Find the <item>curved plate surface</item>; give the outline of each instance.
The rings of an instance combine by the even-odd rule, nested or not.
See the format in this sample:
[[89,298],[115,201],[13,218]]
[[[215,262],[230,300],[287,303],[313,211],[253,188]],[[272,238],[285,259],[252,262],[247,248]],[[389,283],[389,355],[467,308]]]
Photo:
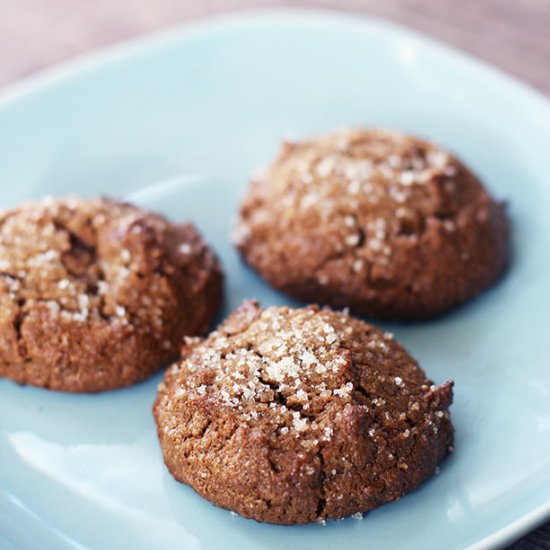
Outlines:
[[227,300],[220,318],[250,296],[267,303],[294,303],[270,288],[240,264],[228,238],[231,220],[250,173],[271,158],[284,135],[306,136],[340,127],[364,125],[397,128],[434,139],[457,153],[481,176],[495,196],[509,199],[513,230],[513,263],[505,280],[483,296],[437,321],[409,326],[385,325],[409,348],[434,380],[455,379],[456,391],[452,414],[457,434],[455,453],[441,466],[441,473],[413,494],[369,514],[363,519],[300,527],[278,527],[247,521],[214,507],[172,479],[163,466],[151,411],[160,375],[132,388],[98,395],[65,395],[0,381],[0,547],[5,548],[191,548],[338,548],[345,541],[346,548],[484,548],[502,545],[547,518],[550,511],[550,334],[550,107],[544,98],[488,67],[404,29],[378,21],[330,13],[277,11],[244,14],[167,32],[67,65],[6,91],[0,103],[0,205],[4,207],[44,195],[105,194],[128,198],[177,220],[192,219],[220,254],[227,276]]

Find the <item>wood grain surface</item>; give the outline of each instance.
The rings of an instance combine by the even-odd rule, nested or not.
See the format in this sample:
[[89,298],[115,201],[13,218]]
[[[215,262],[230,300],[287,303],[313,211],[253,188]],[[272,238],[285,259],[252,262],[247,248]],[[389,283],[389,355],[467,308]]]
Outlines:
[[[112,43],[156,29],[212,14],[236,10],[280,6],[317,7],[349,11],[377,16],[404,24],[464,50],[506,71],[545,93],[550,95],[550,0],[289,0],[0,0],[0,85],[4,84],[87,50]],[[550,550],[550,521],[511,546],[512,550]]]

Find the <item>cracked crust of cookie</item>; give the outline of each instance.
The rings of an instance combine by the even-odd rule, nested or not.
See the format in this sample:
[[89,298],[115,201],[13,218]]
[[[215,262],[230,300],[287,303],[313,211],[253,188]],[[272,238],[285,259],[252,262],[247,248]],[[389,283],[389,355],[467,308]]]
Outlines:
[[0,375],[22,383],[71,392],[90,392],[122,387],[143,379],[177,356],[184,335],[200,334],[206,332],[221,299],[221,273],[216,259],[191,225],[176,225],[159,216],[130,205],[105,199],[69,199],[48,199],[16,208],[0,214]]
[[254,178],[242,202],[233,237],[243,259],[274,287],[305,301],[352,308],[356,312],[372,317],[396,320],[410,320],[434,317],[475,296],[494,283],[506,268],[508,257],[508,224],[504,204],[494,201],[480,182],[464,164],[442,148],[420,139],[385,130],[347,130],[302,142],[285,143],[277,159],[265,172]]
[[452,381],[436,387],[404,348],[394,341],[392,336],[344,313],[311,306],[300,310],[283,307],[260,308],[256,302],[247,302],[205,339],[187,340],[181,361],[169,368],[160,386],[154,412],[165,463],[172,475],[218,506],[230,509],[245,517],[277,524],[300,524],[362,513],[397,499],[418,486],[434,473],[438,464],[452,448],[453,432],[448,411],[452,398]]

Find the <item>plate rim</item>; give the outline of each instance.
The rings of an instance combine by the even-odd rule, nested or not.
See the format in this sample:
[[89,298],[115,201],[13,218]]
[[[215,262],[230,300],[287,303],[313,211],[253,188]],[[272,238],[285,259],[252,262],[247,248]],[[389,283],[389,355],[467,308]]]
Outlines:
[[[475,72],[475,78],[481,77],[499,83],[510,92],[527,98],[530,106],[534,105],[537,110],[538,123],[550,137],[550,98],[544,93],[503,70],[460,49],[399,23],[393,22],[385,18],[351,11],[343,11],[325,8],[288,7],[240,9],[192,19],[141,34],[83,52],[10,82],[0,87],[0,111],[11,108],[19,102],[48,90],[68,84],[74,79],[116,63],[123,63],[153,49],[161,50],[177,43],[231,28],[245,27],[268,22],[272,24],[276,18],[279,23],[349,25],[364,29],[373,28],[389,35],[400,36],[422,49],[431,50],[459,65]],[[480,550],[499,547],[512,543],[550,519],[550,501],[536,507],[512,522],[473,543],[466,548]]]
[[374,16],[352,11],[343,11],[323,8],[288,7],[242,9],[199,17],[150,31],[81,52],[0,86],[0,109],[35,93],[68,81],[83,74],[100,68],[104,65],[127,60],[153,48],[161,49],[174,42],[212,33],[224,28],[251,25],[266,22],[272,23],[275,19],[311,24],[317,23],[346,24],[358,27],[368,27],[381,29],[385,32],[399,34],[415,43],[420,47],[437,50],[444,55],[454,57],[453,61],[472,68],[502,83],[514,92],[529,95],[530,102],[538,103],[546,112],[542,122],[550,133],[550,96],[502,69],[468,52],[400,23],[378,16]]

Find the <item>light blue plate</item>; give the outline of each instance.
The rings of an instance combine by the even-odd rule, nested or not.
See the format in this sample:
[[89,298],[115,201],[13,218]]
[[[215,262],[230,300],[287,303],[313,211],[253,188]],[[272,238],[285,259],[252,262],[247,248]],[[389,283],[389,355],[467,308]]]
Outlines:
[[420,325],[390,327],[438,383],[452,377],[457,386],[452,413],[457,433],[455,454],[442,465],[441,473],[415,493],[369,514],[362,522],[352,519],[302,527],[277,527],[248,521],[216,508],[170,477],[162,463],[151,411],[160,375],[133,388],[94,396],[64,395],[0,381],[0,547],[29,549],[256,548],[408,548],[486,548],[502,545],[542,522],[550,513],[550,108],[545,99],[499,73],[445,47],[387,23],[331,13],[278,11],[225,17],[212,22],[166,32],[54,70],[5,92],[0,105],[0,200],[2,207],[47,194],[106,194],[129,198],[178,220],[193,219],[219,253],[228,277],[224,316],[246,297],[257,297],[265,304],[290,302],[241,266],[228,238],[231,219],[250,173],[273,156],[283,135],[309,135],[343,126],[374,125],[398,128],[434,139],[454,150],[481,175],[496,196],[509,199],[513,228],[513,266],[503,282],[480,298],[440,320]]

